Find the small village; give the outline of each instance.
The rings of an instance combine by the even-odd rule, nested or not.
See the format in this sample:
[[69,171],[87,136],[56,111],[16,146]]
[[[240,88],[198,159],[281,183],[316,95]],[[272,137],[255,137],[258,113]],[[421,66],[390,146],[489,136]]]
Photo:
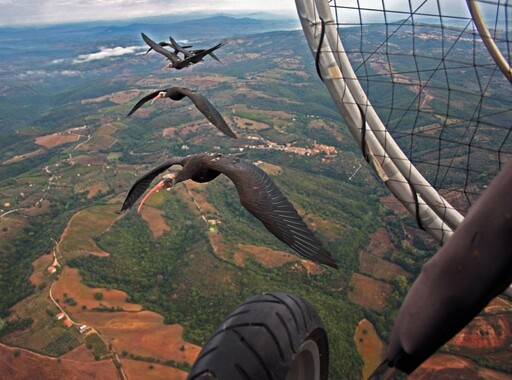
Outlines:
[[270,141],[266,140],[261,137],[257,136],[249,136],[248,139],[256,142],[253,144],[248,144],[244,146],[245,149],[264,150],[273,150],[286,152],[295,154],[301,156],[314,156],[318,155],[323,154],[327,157],[333,157],[338,153],[335,147],[323,144],[319,144],[314,140],[312,148],[308,148],[295,146],[291,143],[283,145]]

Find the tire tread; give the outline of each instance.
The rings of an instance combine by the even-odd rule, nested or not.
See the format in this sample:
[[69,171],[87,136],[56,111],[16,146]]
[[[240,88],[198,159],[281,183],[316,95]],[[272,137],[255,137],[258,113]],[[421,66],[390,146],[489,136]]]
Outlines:
[[[303,342],[308,339],[314,339],[319,347],[322,364],[328,367],[328,350],[327,335],[320,319],[314,308],[306,301],[295,295],[282,292],[273,292],[251,297],[230,313],[207,341],[197,358],[186,380],[284,380],[294,358]],[[327,370],[323,369],[320,380],[327,380]]]

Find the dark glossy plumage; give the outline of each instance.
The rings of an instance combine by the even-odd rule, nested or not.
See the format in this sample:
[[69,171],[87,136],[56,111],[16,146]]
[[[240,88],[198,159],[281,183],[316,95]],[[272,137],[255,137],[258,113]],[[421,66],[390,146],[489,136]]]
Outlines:
[[[162,47],[168,46],[166,47],[173,47],[173,46],[170,42],[162,41],[157,44]],[[181,46],[182,49],[187,49],[192,47],[192,45],[189,45],[185,46]],[[147,51],[143,54],[145,55],[149,53],[149,52],[154,49],[151,47],[149,47]],[[179,51],[175,49],[173,53],[177,55]],[[192,52],[194,51],[193,49]]]
[[143,39],[152,49],[161,54],[165,56],[171,63],[172,67],[178,70],[183,68],[191,64],[190,60],[186,61],[181,59],[178,55],[169,51],[152,40],[147,36],[143,33],[141,33]]
[[330,254],[321,244],[304,222],[295,209],[268,175],[255,165],[239,157],[239,155],[210,153],[203,153],[182,158],[175,157],[153,169],[139,178],[131,188],[124,202],[121,211],[125,210],[133,206],[149,187],[152,181],[160,174],[175,165],[182,165],[182,170],[160,182],[158,186],[162,187],[162,182],[167,187],[171,187],[180,182],[191,179],[197,182],[207,182],[212,180],[220,174],[226,175],[235,185],[242,205],[253,215],[259,219],[270,232],[305,258],[336,268],[337,266]]
[[127,116],[131,116],[135,111],[148,101],[166,97],[177,102],[185,97],[187,97],[191,99],[198,110],[216,127],[225,134],[233,138],[237,138],[234,132],[231,130],[222,116],[212,104],[201,94],[187,88],[179,87],[172,87],[170,88],[156,91],[149,94],[140,99],[130,111]]
[[[179,52],[183,54],[185,58],[198,54],[204,51],[204,49],[188,50],[186,50],[192,46],[182,46],[177,43],[170,35],[169,37],[170,42],[169,46],[173,47],[175,49],[175,53]],[[216,55],[212,52],[208,54],[217,61],[220,62],[220,61]]]
[[200,61],[207,55],[224,45],[220,43],[211,48],[202,50],[199,52],[183,59],[182,59],[176,54],[166,49],[155,42],[143,33],[141,33],[143,39],[152,49],[161,54],[165,56],[165,57],[172,62],[166,67],[173,68],[179,70],[184,68],[192,64],[196,63]]
[[207,55],[209,55],[213,57],[218,61],[220,60],[215,56],[213,52],[218,49],[224,45],[222,42],[208,49],[193,50],[192,55],[186,57],[185,60],[190,60],[191,63],[197,63],[203,60],[203,58]]

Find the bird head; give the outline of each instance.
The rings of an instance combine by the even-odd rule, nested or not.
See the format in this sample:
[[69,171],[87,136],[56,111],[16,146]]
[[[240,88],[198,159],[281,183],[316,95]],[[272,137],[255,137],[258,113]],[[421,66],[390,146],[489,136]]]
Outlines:
[[[152,99],[151,104],[153,104],[156,100],[161,98],[165,98],[167,94],[165,91],[160,91],[162,92],[159,92],[157,96],[156,96]],[[165,176],[164,177],[165,179]]]
[[168,173],[162,176],[162,181],[160,182],[165,182],[165,186],[167,190],[170,190],[176,183],[177,172],[170,172],[172,173]]
[[161,181],[150,190],[142,200],[139,205],[136,212],[140,213],[142,206],[149,197],[152,194],[162,189],[170,190],[176,183],[176,179],[177,173],[170,173],[163,176]]

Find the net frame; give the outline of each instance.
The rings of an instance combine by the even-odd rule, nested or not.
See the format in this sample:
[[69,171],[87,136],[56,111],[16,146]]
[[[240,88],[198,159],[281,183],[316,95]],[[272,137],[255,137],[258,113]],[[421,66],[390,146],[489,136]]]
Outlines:
[[363,151],[363,155],[393,194],[416,219],[419,226],[431,235],[442,245],[453,233],[455,229],[463,219],[462,215],[434,189],[403,152],[386,128],[372,106],[351,65],[339,36],[336,24],[327,1],[321,0],[296,0],[298,14],[306,38],[316,61],[318,73],[328,89],[351,134]]
[[[404,153],[377,114],[351,65],[337,29],[337,14],[335,20],[330,8],[332,2],[337,8],[342,0],[296,0],[296,7],[303,31],[314,58],[317,72],[327,88],[354,139],[360,147],[364,157],[393,194],[416,219],[419,227],[428,232],[441,246],[451,237],[457,227],[465,217],[443,197],[425,178]],[[477,40],[485,45],[491,57],[487,56],[487,63],[477,65],[474,46],[472,59],[468,63],[478,72],[478,67],[490,69],[492,77],[504,74],[501,78],[505,82],[506,100],[504,110],[498,110],[495,114],[501,114],[506,126],[484,120],[490,115],[483,112],[485,92],[490,82],[484,83],[479,77],[477,80],[480,91],[480,97],[469,120],[470,123],[477,119],[475,130],[469,133],[468,158],[471,151],[477,149],[470,144],[475,138],[480,123],[485,126],[500,129],[504,137],[497,148],[493,146],[492,150],[497,158],[497,170],[488,174],[487,183],[497,174],[508,160],[512,160],[512,125],[508,122],[512,113],[512,103],[509,99],[508,92],[510,90],[506,68],[499,67],[498,60],[504,60],[510,70],[512,42],[509,36],[509,10],[512,6],[508,0],[461,0],[467,3],[467,9],[456,10],[468,15],[451,17],[464,21],[467,28],[472,28],[472,43],[477,46]],[[486,6],[495,6],[494,32],[490,32],[484,22],[484,15],[477,2]],[[504,9],[505,27],[504,38],[497,34],[501,7]],[[478,192],[471,194],[466,188],[471,182],[466,175],[463,193],[471,206],[470,195],[480,196]],[[479,28],[472,16],[470,6],[481,12],[475,17],[481,19]],[[361,11],[360,3],[365,0],[344,0],[357,4],[353,9]],[[423,4],[430,0],[403,0],[411,6],[412,1]],[[489,47],[486,41],[492,39],[497,48]],[[433,0],[440,12],[442,1]],[[512,284],[505,293],[512,297]],[[439,13],[436,17],[440,18],[442,23],[444,16]],[[502,47],[498,54],[493,50],[499,49],[498,44]],[[466,170],[470,172],[468,159]],[[386,0],[381,0],[383,9]],[[418,14],[432,16],[428,13]],[[504,58],[502,52],[509,58]],[[482,115],[483,121],[478,120]],[[483,24],[487,32],[482,29]],[[445,48],[443,39],[443,53]]]

